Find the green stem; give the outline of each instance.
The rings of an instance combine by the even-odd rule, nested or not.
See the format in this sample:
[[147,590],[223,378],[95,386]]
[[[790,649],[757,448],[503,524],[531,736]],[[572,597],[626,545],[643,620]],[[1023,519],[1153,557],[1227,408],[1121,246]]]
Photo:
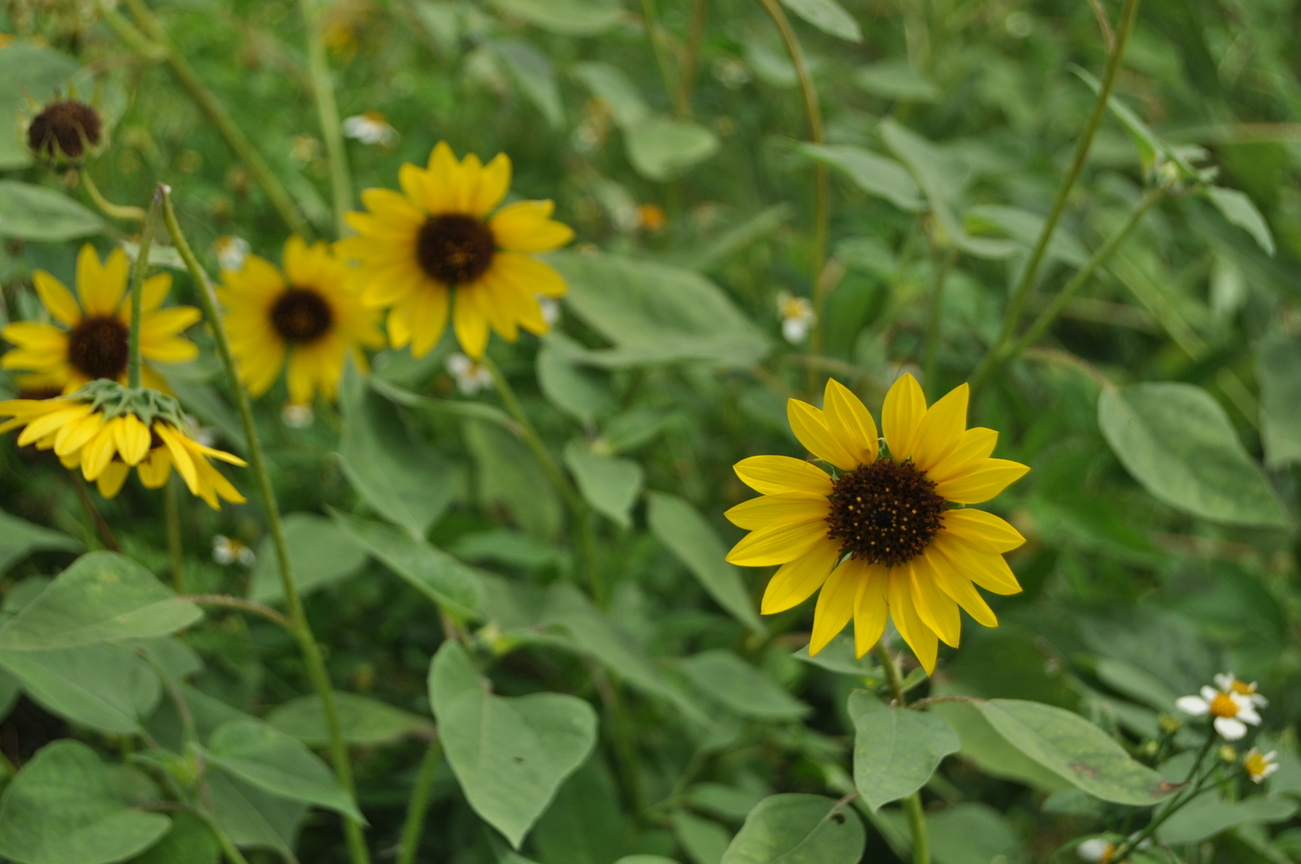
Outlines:
[[143,283],[148,267],[149,253],[156,227],[158,215],[164,187],[160,184],[156,190],[144,223],[137,256],[131,275],[130,286],[130,313],[128,371],[128,387],[138,389],[141,385],[141,357],[140,334],[142,315],[142,295]]
[[[1177,794],[1164,811],[1149,822],[1141,831],[1125,840],[1114,852],[1111,859],[1117,862],[1124,862],[1127,856],[1137,848],[1139,844],[1154,834],[1159,827],[1179,810],[1196,798],[1203,790],[1206,781],[1215,770],[1215,765],[1192,786],[1186,797],[1182,792]],[[1197,773],[1216,739],[1215,732],[1211,730],[1185,782],[1189,784]]]
[[127,221],[143,222],[146,218],[146,210],[130,205],[117,205],[107,200],[102,194],[88,172],[83,170],[79,172],[79,177],[88,196],[99,210],[110,218]]
[[[943,293],[947,278],[957,259],[958,251],[956,247],[951,247],[942,261],[936,265],[930,300],[926,334],[926,342],[923,366],[923,381],[926,389],[934,391],[936,366],[940,339]],[[932,391],[932,397],[939,395]]]
[[179,480],[170,477],[164,488],[165,519],[173,589],[178,594],[184,593],[184,555],[179,498],[176,487]]
[[330,170],[333,205],[337,234],[342,237],[347,231],[346,214],[352,205],[352,184],[347,157],[340,129],[340,120],[323,39],[319,13],[315,0],[300,0],[299,5],[306,32],[310,76]]
[[[162,59],[169,65],[175,77],[201,111],[217,129],[230,148],[245,165],[291,231],[310,239],[312,232],[282,184],[243,131],[185,58],[172,44],[165,29],[142,0],[125,0],[140,27],[154,44],[152,52],[141,52],[149,59]],[[115,27],[120,37],[138,51],[142,48],[128,35],[129,31]],[[102,12],[105,8],[104,0],[98,0]],[[106,16],[112,26],[113,21]]]
[[642,0],[643,17],[648,36],[655,59],[661,75],[666,94],[672,95],[675,89],[672,85],[672,76],[670,64],[661,43],[659,32],[660,28],[657,11],[654,0]]
[[679,85],[675,108],[677,115],[682,118],[690,117],[696,71],[704,31],[706,8],[705,0],[693,0],[692,14],[686,52],[681,65]]
[[236,609],[258,615],[280,626],[293,635],[295,631],[295,625],[293,621],[272,608],[243,598],[228,595],[210,594],[202,595],[181,595],[179,599],[198,604],[220,606]]
[[120,547],[108,523],[95,505],[79,468],[69,470],[69,475],[72,479],[75,491],[86,515],[93,525],[95,530],[104,546],[111,551],[120,553]]
[[[930,864],[931,860],[928,835],[919,791],[915,791],[901,800],[908,820],[912,841],[913,864]],[[885,672],[889,688],[894,702],[902,709],[907,707],[902,678],[894,658],[886,647],[883,641],[878,641],[874,649]]]
[[[215,293],[207,274],[199,263],[181,229],[166,186],[163,190],[163,215],[174,245],[195,282],[195,287],[233,392],[247,442],[250,469],[255,478],[264,507],[268,530],[277,554],[285,602],[310,680],[320,700],[325,717],[333,765],[340,782],[350,796],[355,797],[355,785],[331,685],[321,652],[312,632],[295,581],[277,501],[264,458],[247,392],[240,382],[223,320],[217,310]],[[351,817],[344,817],[344,828],[352,864],[369,864],[370,859],[360,823]]]
[[415,862],[433,784],[442,756],[442,749],[439,741],[436,737],[430,743],[424,755],[408,807],[405,820],[396,864],[411,864]]
[[1121,23],[1114,47],[1109,56],[1101,86],[1089,117],[1077,143],[1071,164],[1061,184],[1019,279],[1012,293],[1001,333],[990,353],[1000,353],[1014,334],[1034,283],[1034,279],[1063,212],[1068,198],[1082,169],[1097,131],[1105,114],[1129,36],[1133,28],[1139,0],[1126,0],[1121,16]]
[[194,810],[195,815],[202,819],[218,843],[225,856],[231,864],[248,864],[247,860],[238,849],[234,843],[219,826],[214,817],[201,810]]

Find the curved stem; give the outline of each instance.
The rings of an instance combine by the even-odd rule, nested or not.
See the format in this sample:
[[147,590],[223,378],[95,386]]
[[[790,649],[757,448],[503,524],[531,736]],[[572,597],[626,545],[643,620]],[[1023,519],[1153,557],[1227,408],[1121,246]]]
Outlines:
[[300,0],[299,5],[306,32],[310,77],[320,122],[330,171],[335,225],[338,236],[343,236],[347,230],[345,215],[351,207],[352,185],[347,157],[340,129],[340,120],[323,39],[319,13],[315,0]]
[[142,291],[143,283],[148,266],[149,253],[156,227],[164,186],[160,184],[156,190],[144,223],[137,256],[131,275],[130,286],[130,316],[128,368],[128,387],[138,389],[141,385],[140,333],[142,314]]
[[213,816],[203,811],[198,809],[190,811],[202,819],[218,843],[223,853],[231,864],[248,864],[248,862],[230,838],[220,827]]
[[671,97],[674,92],[670,63],[662,45],[659,34],[660,28],[655,0],[642,0],[643,19],[654,56],[660,72],[665,92]]
[[410,798],[402,832],[398,855],[396,864],[411,864],[415,861],[435,776],[442,757],[442,748],[439,740],[435,737],[430,743],[422,760],[414,789]]
[[[1139,844],[1154,834],[1157,828],[1177,812],[1198,796],[1203,790],[1206,781],[1214,771],[1213,765],[1192,787],[1188,795],[1184,796],[1182,792],[1178,793],[1163,812],[1151,820],[1143,829],[1133,836],[1126,839],[1113,853],[1112,860],[1124,862],[1127,856],[1137,848]],[[1184,783],[1188,784],[1192,781],[1216,739],[1215,733],[1211,731],[1199,753],[1192,769]]]
[[121,220],[143,222],[146,218],[146,210],[132,205],[117,205],[107,200],[102,194],[88,172],[82,170],[78,174],[83,186],[91,200],[100,211],[110,218]]
[[[264,507],[268,530],[277,554],[285,602],[290,614],[291,630],[298,642],[310,680],[320,700],[325,717],[333,766],[340,782],[350,796],[355,797],[355,786],[331,685],[320,649],[311,630],[294,577],[280,513],[263,454],[247,392],[240,382],[223,320],[217,311],[215,294],[211,282],[195,256],[179,225],[168,190],[160,185],[163,192],[163,215],[174,244],[195,282],[195,287],[228,377],[247,441],[249,466],[255,478]],[[344,828],[352,864],[369,864],[370,859],[360,823],[345,815]]]
[[293,621],[276,610],[261,604],[242,598],[229,595],[206,594],[202,595],[181,595],[179,599],[198,604],[220,606],[236,609],[258,615],[285,629],[291,633],[295,633],[295,625]]
[[[930,864],[931,860],[927,830],[919,791],[915,791],[901,800],[908,820],[912,842],[913,864]],[[907,708],[906,697],[903,690],[902,679],[894,658],[886,647],[883,641],[878,641],[874,649],[885,672],[889,688],[894,701],[900,709]]]

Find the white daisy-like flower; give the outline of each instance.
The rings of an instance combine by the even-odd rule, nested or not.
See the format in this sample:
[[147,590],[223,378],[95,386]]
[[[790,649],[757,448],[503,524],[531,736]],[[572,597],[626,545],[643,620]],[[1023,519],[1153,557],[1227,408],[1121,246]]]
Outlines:
[[368,111],[358,115],[350,116],[342,121],[341,128],[344,135],[366,144],[379,145],[386,147],[393,146],[399,134],[388,122],[385,115],[377,111]]
[[1212,717],[1215,730],[1226,740],[1233,741],[1243,738],[1247,732],[1247,724],[1260,725],[1261,719],[1254,704],[1248,696],[1232,691],[1227,692],[1205,685],[1199,695],[1179,697],[1175,706],[1184,713],[1195,716],[1208,715]]
[[215,535],[213,539],[212,557],[215,562],[224,567],[237,562],[246,567],[252,567],[256,560],[256,556],[252,549],[238,540],[221,535]]
[[782,330],[784,338],[792,344],[800,344],[806,339],[811,328],[816,319],[816,314],[811,303],[807,298],[795,296],[784,290],[777,294],[778,313],[782,320]]
[[1277,751],[1273,751],[1263,754],[1256,748],[1252,747],[1243,758],[1243,766],[1252,782],[1258,784],[1278,770],[1279,766],[1276,761]]
[[1237,693],[1245,697],[1257,708],[1263,708],[1268,706],[1269,702],[1265,697],[1257,693],[1257,682],[1246,683],[1237,678],[1233,672],[1227,672],[1213,676],[1214,683],[1220,691]]
[[537,299],[543,318],[549,327],[554,329],[560,320],[561,311],[559,301],[553,298],[541,295],[537,295]]
[[1080,843],[1076,848],[1077,855],[1083,860],[1090,862],[1098,862],[1098,864],[1109,864],[1116,850],[1116,846],[1113,842],[1103,838],[1093,838]]
[[492,376],[486,367],[476,363],[464,354],[458,352],[449,355],[446,361],[446,369],[454,378],[461,393],[468,396],[492,386],[493,382]]
[[217,238],[213,243],[213,250],[221,269],[235,271],[242,269],[245,259],[250,251],[250,244],[242,238],[232,235],[224,235]]

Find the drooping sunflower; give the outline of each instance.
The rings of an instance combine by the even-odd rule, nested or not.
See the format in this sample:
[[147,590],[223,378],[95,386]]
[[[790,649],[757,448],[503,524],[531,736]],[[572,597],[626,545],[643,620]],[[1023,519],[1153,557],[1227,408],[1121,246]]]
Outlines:
[[[32,279],[41,302],[58,324],[28,321],[10,323],[0,330],[0,337],[17,346],[0,357],[0,368],[36,373],[42,380],[69,394],[90,381],[102,378],[127,383],[131,306],[127,288],[131,264],[122,248],[114,249],[102,264],[92,245],[86,243],[79,252],[76,267],[77,296],[52,275],[38,269]],[[184,363],[198,356],[198,347],[179,334],[202,318],[199,309],[189,306],[161,307],[171,287],[171,274],[161,273],[144,279],[142,294],[142,318],[140,334],[143,385],[166,391],[166,382],[148,363]]]
[[241,504],[246,500],[208,460],[216,459],[240,466],[247,464],[240,457],[200,444],[190,436],[178,403],[167,395],[145,388],[131,390],[107,381],[97,381],[73,394],[42,400],[17,399],[0,402],[0,416],[13,418],[0,424],[0,433],[23,426],[16,443],[20,446],[34,444],[40,449],[53,449],[67,469],[80,468],[85,479],[96,482],[100,494],[109,499],[118,494],[133,466],[146,488],[162,488],[174,466],[192,493],[216,509],[220,509],[219,499]]
[[450,302],[453,328],[462,350],[474,360],[484,355],[490,328],[509,341],[515,341],[520,327],[539,335],[549,330],[536,296],[557,297],[567,292],[565,281],[554,269],[530,255],[560,248],[574,237],[571,228],[550,218],[555,208],[551,200],[522,200],[497,209],[511,184],[511,162],[503,153],[485,165],[472,153],[459,162],[445,141],[433,149],[426,168],[404,163],[398,174],[403,193],[385,189],[366,189],[361,195],[368,212],[348,213],[348,223],[360,233],[336,244],[342,255],[362,262],[356,273],[367,306],[389,309],[386,325],[393,348],[410,345],[416,358],[429,353],[446,328]]
[[309,246],[295,235],[286,242],[283,252],[283,272],[270,262],[256,255],[247,255],[238,270],[222,269],[218,295],[224,307],[223,315],[241,379],[254,397],[262,395],[273,385],[286,365],[290,404],[309,405],[317,391],[328,400],[334,400],[348,355],[361,370],[367,367],[362,347],[379,348],[385,340],[377,325],[378,312],[364,306],[358,292],[350,281],[347,265],[335,256],[328,245],[319,242]]
[[1001,554],[1019,547],[1025,540],[1009,523],[992,514],[962,506],[987,502],[1030,469],[1023,464],[990,457],[999,435],[993,429],[965,427],[969,389],[964,383],[928,408],[917,380],[906,374],[889,389],[881,414],[886,452],[881,453],[876,424],[862,402],[847,388],[832,379],[826,385],[823,410],[791,398],[787,415],[797,439],[819,460],[832,466],[830,473],[807,461],[781,456],[755,456],[735,465],[737,476],[763,496],[733,507],[725,514],[735,525],[752,531],[729,552],[727,561],[744,566],[782,565],[766,587],[761,610],[767,615],[795,607],[820,589],[809,652],[815,655],[853,620],[857,655],[862,657],[880,638],[889,617],[929,674],[935,666],[939,640],[956,647],[960,638],[960,607],[984,626],[997,626],[997,618],[972,583],[1000,595],[1022,590]]

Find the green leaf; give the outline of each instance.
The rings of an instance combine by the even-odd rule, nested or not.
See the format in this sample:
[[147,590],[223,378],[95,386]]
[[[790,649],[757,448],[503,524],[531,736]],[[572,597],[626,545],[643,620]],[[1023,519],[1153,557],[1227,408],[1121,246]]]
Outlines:
[[29,696],[47,710],[74,723],[108,733],[134,734],[140,731],[139,721],[151,713],[161,696],[161,685],[155,673],[144,660],[122,647],[110,643],[49,651],[0,651],[0,667],[18,679]]
[[557,330],[545,338],[535,360],[538,383],[543,393],[552,404],[587,426],[595,424],[597,418],[613,413],[617,406],[608,386],[601,379],[601,373],[583,366],[578,360],[586,350]]
[[0,137],[0,170],[7,171],[23,168],[31,164],[32,160],[25,147],[25,141],[19,133],[20,113],[26,111],[28,98],[44,102],[65,86],[78,70],[79,64],[76,59],[51,48],[39,47],[31,41],[16,40],[0,51],[0,127],[8,131]]
[[1089,794],[1106,801],[1134,806],[1150,806],[1170,796],[1174,790],[1153,770],[1131,759],[1122,747],[1097,726],[1073,712],[1035,702],[997,699],[975,702],[974,706],[1006,741],[1028,757]]
[[1158,677],[1123,660],[1103,657],[1099,659],[1095,670],[1099,679],[1114,690],[1140,703],[1148,705],[1158,711],[1173,712],[1175,708],[1174,702],[1180,696]]
[[645,474],[639,464],[631,460],[594,453],[584,442],[575,439],[567,443],[563,454],[565,462],[575,479],[582,497],[596,510],[624,528],[631,528],[631,509],[640,494]]
[[[343,738],[349,745],[372,746],[390,743],[408,735],[427,735],[433,732],[433,725],[425,718],[372,698],[352,693],[335,691],[334,699]],[[312,747],[326,747],[329,743],[329,734],[319,696],[313,694],[299,698],[274,708],[266,717],[266,722],[280,731],[293,737]]]
[[1268,255],[1273,256],[1276,250],[1274,239],[1268,224],[1250,197],[1239,190],[1210,186],[1204,189],[1210,201],[1230,223],[1246,230]]
[[9,237],[38,242],[62,242],[101,233],[106,226],[98,216],[76,201],[57,190],[11,180],[0,180],[0,237]]
[[932,208],[942,210],[961,196],[971,178],[971,171],[968,165],[931,141],[906,128],[890,118],[886,118],[879,126],[882,139],[895,156],[909,168],[930,201]]
[[[963,216],[966,230],[979,234],[995,231],[1005,234],[1025,248],[1026,252],[1037,242],[1045,218],[1031,211],[1003,205],[980,205],[967,210]],[[1045,253],[1049,259],[1058,259],[1074,267],[1084,267],[1090,255],[1077,238],[1060,224],[1055,228]]]
[[768,352],[768,341],[715,283],[694,271],[642,259],[606,254],[581,254],[565,252],[552,255],[548,260],[565,276],[570,288],[566,301],[568,308],[616,347],[584,352],[581,359],[592,365],[615,367],[695,360],[711,362],[729,368],[748,368]]
[[281,853],[289,862],[294,860],[292,850],[296,843],[296,836],[308,812],[308,806],[302,802],[270,794],[223,771],[217,770],[208,772],[206,779],[214,816],[222,830],[239,846],[271,849]]
[[[925,819],[932,857],[936,864],[986,864],[1027,860],[1023,843],[1017,831],[1002,814],[987,805],[976,802],[961,802],[939,811],[925,813]],[[889,825],[907,842],[910,832],[906,814],[897,810],[888,810],[881,814]]]
[[347,815],[361,822],[365,821],[352,798],[341,785],[329,767],[300,741],[258,720],[231,720],[217,728],[202,751],[205,758],[233,776],[275,796],[325,807]]
[[1163,843],[1172,844],[1196,843],[1234,827],[1249,823],[1272,823],[1287,820],[1295,814],[1300,806],[1296,800],[1283,797],[1255,796],[1238,801],[1227,801],[1215,795],[1205,795],[1191,801],[1159,827],[1158,836]]
[[36,550],[63,550],[73,552],[80,551],[83,547],[80,542],[62,533],[38,526],[0,511],[0,574],[4,573],[15,563]]
[[795,698],[760,671],[727,649],[714,649],[679,660],[678,667],[699,690],[740,716],[770,721],[787,721],[799,719],[810,711],[810,707]]
[[958,752],[960,745],[958,735],[948,723],[940,717],[883,703],[869,692],[858,689],[849,695],[848,711],[855,728],[853,772],[855,783],[865,802],[875,812],[884,804],[906,797],[926,784],[945,756]]
[[815,656],[809,656],[807,644],[791,656],[801,661],[839,674],[850,675],[860,679],[865,677],[884,682],[883,669],[875,664],[871,655],[867,654],[861,658],[857,657],[852,636],[842,634],[832,638],[831,642]]
[[132,864],[218,864],[221,853],[219,845],[208,826],[202,820],[187,812],[182,811],[171,814],[172,827],[162,840],[144,854],[133,860]]
[[558,791],[561,782],[587,760],[596,742],[597,715],[585,701],[569,695],[545,693],[507,699],[491,694],[459,644],[447,640],[434,657],[429,671],[429,693],[446,757],[472,808],[486,821],[503,834],[516,849]]
[[887,60],[860,67],[853,75],[853,82],[868,93],[885,98],[909,102],[937,102],[941,92],[930,79],[912,68],[905,58]]
[[754,633],[762,635],[767,632],[756,612],[741,575],[740,569],[725,560],[726,549],[704,517],[688,502],[676,496],[653,492],[649,494],[648,520],[651,531],[692,573],[716,602]]
[[928,708],[928,713],[944,718],[958,734],[961,746],[960,754],[971,761],[983,772],[997,778],[1020,782],[1049,793],[1071,787],[1065,779],[1022,753],[1006,740],[972,704],[954,703],[941,703]]
[[1204,389],[1185,383],[1144,383],[1100,392],[1097,415],[1103,435],[1126,469],[1152,495],[1174,507],[1200,517],[1230,524],[1286,527],[1291,523],[1287,512],[1258,467],[1244,449],[1222,407]]
[[716,822],[696,816],[686,811],[678,811],[672,815],[672,827],[676,838],[692,864],[720,864],[723,856],[732,839],[732,834]]
[[1276,468],[1301,461],[1301,339],[1278,333],[1262,341],[1256,349],[1256,366],[1260,392],[1262,441],[1267,465]]
[[750,814],[723,856],[721,864],[857,864],[863,852],[866,837],[861,821],[852,809],[829,798],[803,794],[781,794],[764,799]]
[[687,790],[687,801],[693,807],[728,820],[742,821],[762,800],[764,796],[758,793],[718,783],[702,782],[694,785]]
[[[283,521],[284,535],[298,591],[303,596],[351,576],[362,567],[367,558],[366,549],[349,532],[338,530],[337,525],[325,517],[311,513],[287,513]],[[278,556],[272,539],[269,535],[264,538],[257,551],[257,560],[250,581],[249,598],[260,603],[274,603],[284,599]]]
[[351,366],[345,372],[340,398],[343,427],[339,453],[346,475],[367,503],[386,519],[404,528],[414,536],[422,536],[452,502],[461,486],[460,469],[439,452],[411,438],[393,406],[369,388],[364,381]]
[[616,124],[626,131],[650,115],[650,109],[629,77],[619,68],[605,62],[580,62],[572,67],[574,74],[593,95],[604,102],[610,111]]
[[531,103],[541,112],[553,129],[558,129],[564,121],[564,110],[559,87],[552,64],[546,55],[533,46],[525,42],[512,40],[493,40],[487,44],[505,63],[520,90]]
[[647,116],[623,131],[628,158],[634,169],[648,179],[661,182],[673,179],[692,167],[716,154],[720,146],[718,138],[712,131],[698,123],[656,114]]
[[79,742],[65,739],[46,745],[27,763],[6,789],[0,804],[0,855],[18,864],[111,864],[141,852],[159,840],[172,825],[165,815],[130,809],[115,793],[107,766],[93,750]]
[[118,553],[99,551],[81,556],[16,616],[0,627],[0,650],[43,651],[128,639],[144,639],[163,636],[182,629],[200,619],[204,613],[194,604],[180,599],[140,564]]
[[532,452],[516,434],[479,420],[467,420],[462,423],[463,436],[476,467],[477,495],[481,505],[502,509],[514,523],[542,542],[549,543],[558,537],[563,527],[564,517],[562,502],[551,480]]
[[5,719],[22,693],[21,685],[18,679],[9,673],[0,668],[0,722]]
[[491,0],[492,5],[503,12],[546,30],[566,36],[592,36],[610,29],[618,23],[621,13],[620,5],[612,0]]
[[866,193],[886,199],[901,209],[911,212],[922,210],[925,205],[918,186],[909,172],[899,162],[854,145],[822,145],[806,143],[797,143],[795,150],[844,174]]
[[834,0],[782,0],[782,4],[808,23],[828,34],[852,42],[862,42],[862,34],[857,22],[847,11]]
[[336,525],[391,570],[432,601],[463,617],[476,617],[483,603],[483,588],[476,571],[423,540],[415,539],[390,526],[366,520],[331,509],[331,514]]

